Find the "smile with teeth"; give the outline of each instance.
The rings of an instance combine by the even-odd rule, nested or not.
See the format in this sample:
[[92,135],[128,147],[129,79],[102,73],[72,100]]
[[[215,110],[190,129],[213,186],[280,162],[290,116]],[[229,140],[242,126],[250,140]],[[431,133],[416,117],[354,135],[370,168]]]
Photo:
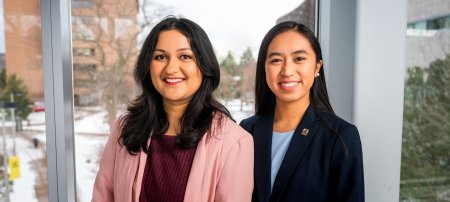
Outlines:
[[299,81],[294,81],[290,82],[281,82],[280,85],[285,88],[290,88],[294,87],[298,85]]
[[165,82],[169,84],[176,84],[183,81],[185,79],[179,78],[168,78],[164,79]]

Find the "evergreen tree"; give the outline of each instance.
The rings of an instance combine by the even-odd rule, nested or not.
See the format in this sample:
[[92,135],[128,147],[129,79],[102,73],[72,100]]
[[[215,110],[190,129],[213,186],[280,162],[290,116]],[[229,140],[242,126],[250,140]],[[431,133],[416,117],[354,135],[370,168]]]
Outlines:
[[252,52],[250,48],[251,47],[247,47],[247,49],[246,49],[241,57],[239,66],[242,68],[247,66],[255,62],[255,60],[252,54]]
[[439,196],[450,189],[449,183],[450,179],[450,69],[450,54],[444,60],[439,59],[431,63],[428,68],[415,67],[408,70],[405,85],[403,138],[402,153],[401,191],[400,195],[401,199],[425,199],[433,201],[440,201]]
[[26,119],[31,111],[29,105],[32,103],[28,97],[28,92],[27,88],[24,84],[22,79],[19,78],[15,75],[6,76],[5,70],[0,70],[0,102],[10,102],[12,93],[14,97],[14,101],[18,103],[19,105],[15,112],[17,116],[23,119]]
[[220,65],[229,75],[234,76],[237,74],[237,67],[238,67],[236,62],[230,50],[227,55]]

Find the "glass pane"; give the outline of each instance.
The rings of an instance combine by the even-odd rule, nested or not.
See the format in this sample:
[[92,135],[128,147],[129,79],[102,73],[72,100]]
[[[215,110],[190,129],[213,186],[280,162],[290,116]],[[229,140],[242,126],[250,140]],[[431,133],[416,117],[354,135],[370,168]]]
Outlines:
[[[400,201],[450,201],[450,94],[450,33],[443,22],[450,17],[450,8],[446,1],[430,1],[408,0],[408,20],[422,22],[413,27],[408,27],[406,39],[406,72],[404,108],[401,178]],[[411,29],[422,29],[415,32]],[[427,22],[427,27],[422,23]]]
[[[168,15],[173,15],[190,19],[199,24],[207,33],[214,46],[222,69],[221,76],[221,84],[215,95],[228,107],[237,122],[253,114],[253,91],[255,66],[259,46],[265,33],[278,22],[289,20],[296,20],[306,24],[314,30],[315,22],[315,0],[300,1],[296,0],[289,0],[266,2],[254,1],[243,1],[236,4],[225,1],[192,1],[186,5],[186,1],[176,0],[165,1],[161,0],[103,0],[72,0],[72,30],[74,85],[75,123],[75,145],[77,192],[79,201],[90,201],[92,194],[92,189],[102,151],[109,135],[109,128],[118,116],[126,112],[126,106],[129,101],[133,100],[139,91],[134,83],[132,72],[141,45],[151,29],[154,25]],[[258,9],[248,10],[256,5]]]
[[0,17],[0,99],[0,118],[1,126],[0,149],[0,195],[1,201],[22,201],[48,201],[47,170],[46,150],[44,92],[42,57],[41,26],[40,1],[15,0],[0,1],[1,12]]

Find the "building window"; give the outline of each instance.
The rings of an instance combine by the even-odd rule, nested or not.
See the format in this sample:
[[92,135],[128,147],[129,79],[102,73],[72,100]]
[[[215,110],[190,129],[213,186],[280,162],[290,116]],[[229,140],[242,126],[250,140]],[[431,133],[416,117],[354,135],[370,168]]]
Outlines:
[[93,48],[73,48],[73,56],[94,56],[95,54],[95,49]]
[[91,25],[95,23],[95,18],[91,16],[73,16],[72,19],[72,25]]
[[94,34],[90,29],[86,28],[83,28],[72,32],[72,39],[75,40],[80,40],[93,41],[95,40],[95,36]]
[[73,64],[73,69],[76,71],[96,71],[97,67],[97,65],[95,64]]
[[73,67],[74,71],[81,72],[94,72],[94,74],[97,70],[97,65],[95,64],[73,64]]
[[72,0],[71,3],[71,7],[74,8],[94,8],[94,5],[93,0]]
[[426,30],[433,30],[446,29],[450,29],[450,14],[449,16],[445,16],[431,19],[424,20],[408,23],[407,27],[409,28],[407,29]]

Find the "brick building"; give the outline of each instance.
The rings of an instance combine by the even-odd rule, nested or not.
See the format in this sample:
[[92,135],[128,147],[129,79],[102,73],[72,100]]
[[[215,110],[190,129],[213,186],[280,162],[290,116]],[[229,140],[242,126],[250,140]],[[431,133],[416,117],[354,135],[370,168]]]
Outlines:
[[[131,69],[134,64],[137,53],[137,45],[136,41],[138,4],[138,0],[72,0],[72,32],[74,95],[74,105],[81,105],[100,104],[100,100],[109,96],[117,96],[113,89],[119,90],[119,87],[132,88]],[[40,5],[38,0],[4,0],[5,29],[5,63],[7,75],[16,74],[23,80],[28,89],[30,97],[34,100],[43,100],[44,94],[42,59],[41,29],[40,18]]]

